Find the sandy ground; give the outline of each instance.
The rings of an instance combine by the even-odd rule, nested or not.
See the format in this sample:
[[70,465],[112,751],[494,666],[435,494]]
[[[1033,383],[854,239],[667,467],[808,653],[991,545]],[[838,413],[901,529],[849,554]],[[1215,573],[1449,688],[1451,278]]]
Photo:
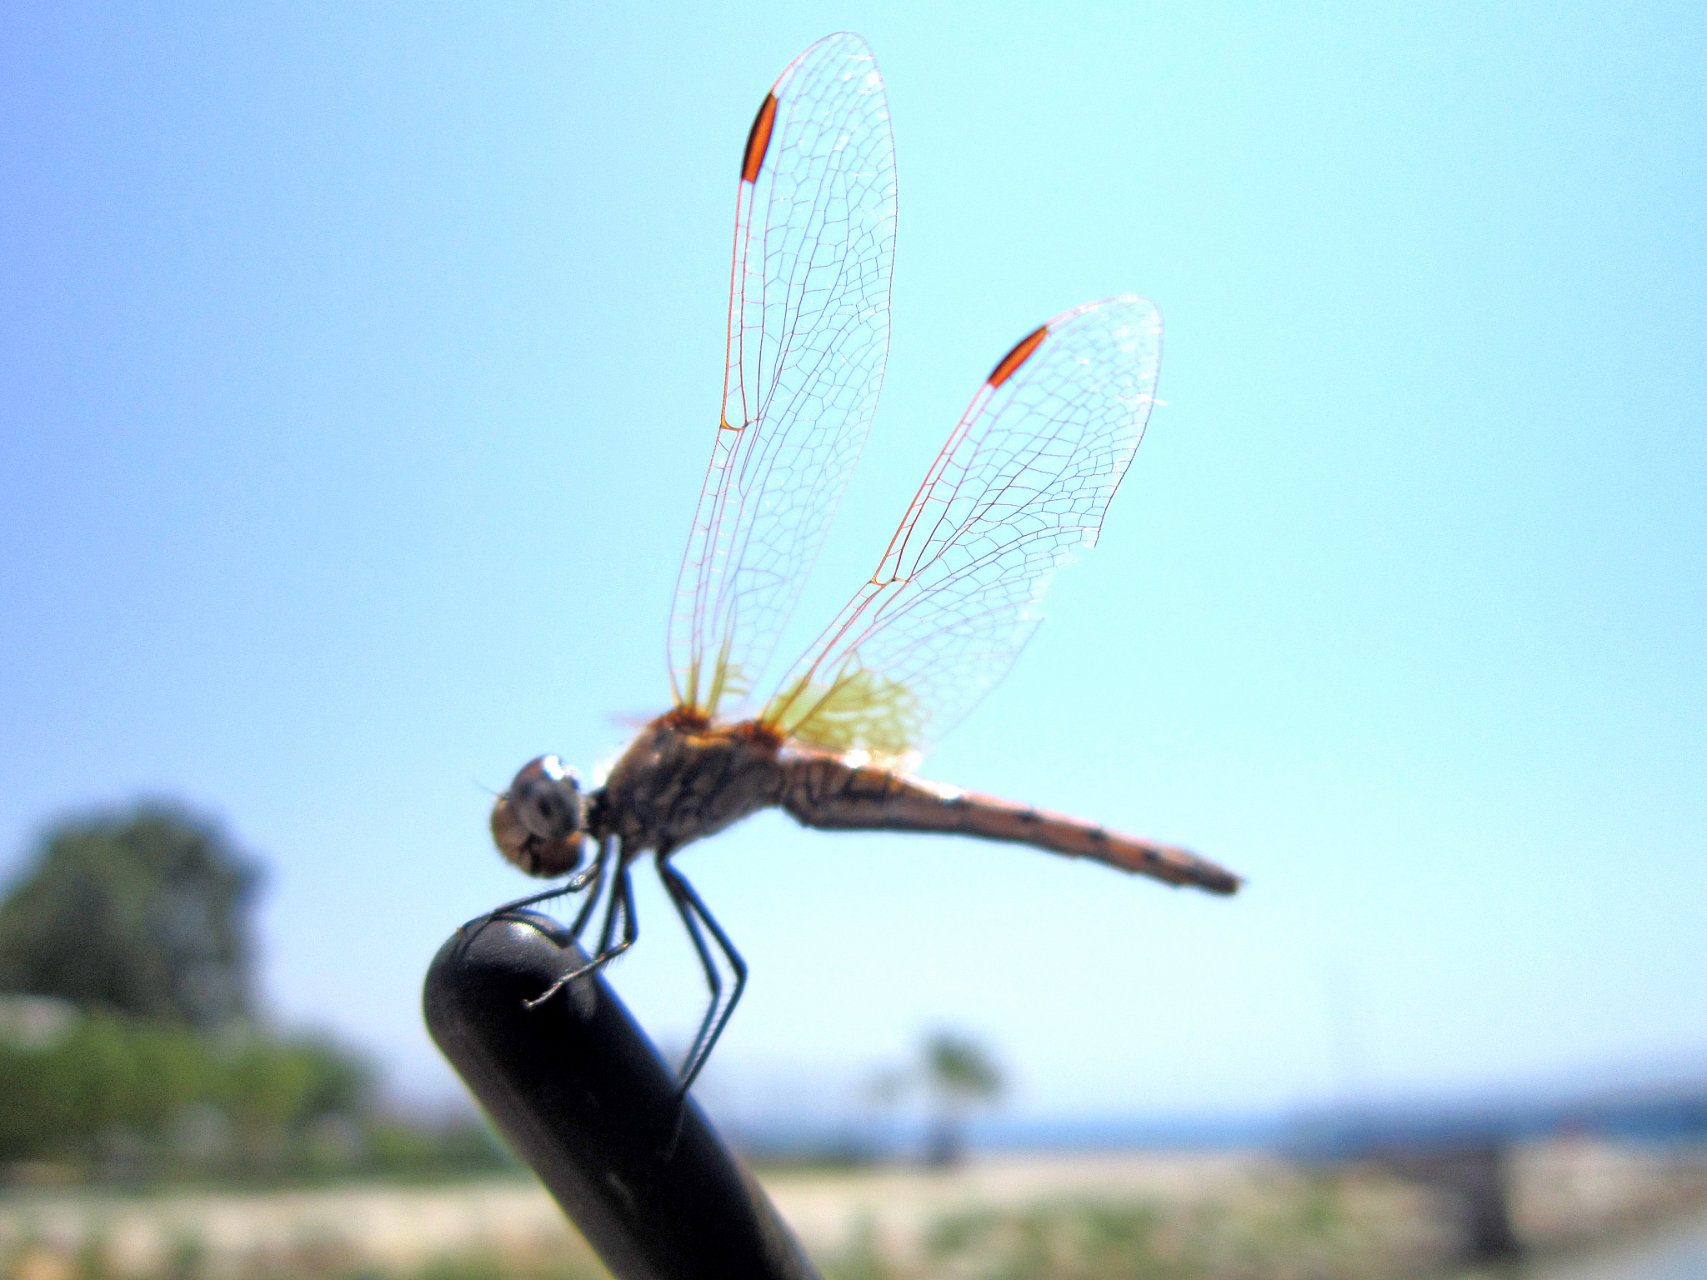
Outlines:
[[[404,1272],[438,1257],[491,1250],[511,1259],[590,1258],[588,1251],[538,1184],[514,1178],[434,1187],[347,1186],[322,1190],[239,1195],[177,1193],[135,1197],[90,1193],[16,1195],[0,1200],[0,1257],[15,1280],[70,1280],[78,1252],[97,1239],[116,1270],[135,1274],[162,1271],[176,1258],[194,1253],[213,1274],[355,1267]],[[877,1237],[887,1249],[908,1249],[933,1221],[948,1213],[975,1208],[1008,1209],[1060,1201],[1153,1202],[1178,1205],[1228,1201],[1295,1176],[1282,1162],[1261,1154],[1138,1154],[986,1157],[949,1173],[905,1169],[773,1174],[761,1177],[781,1212],[813,1253],[834,1252],[858,1232]],[[1597,1144],[1577,1142],[1527,1149],[1513,1162],[1513,1216],[1525,1234],[1630,1221],[1671,1187],[1663,1161]]]
[[844,1245],[855,1231],[869,1229],[894,1248],[906,1250],[934,1221],[947,1214],[973,1209],[1010,1209],[1065,1200],[1191,1204],[1232,1199],[1262,1180],[1285,1173],[1286,1166],[1269,1156],[1257,1154],[1134,1154],[1015,1155],[987,1157],[951,1172],[904,1168],[770,1176],[762,1179],[775,1204],[808,1249],[822,1254]]
[[413,1269],[437,1257],[492,1249],[505,1257],[590,1256],[583,1242],[569,1229],[555,1203],[536,1184],[516,1179],[419,1188],[348,1186],[309,1191],[244,1194],[79,1195],[35,1196],[9,1201],[0,1210],[0,1249],[15,1260],[9,1269],[15,1280],[70,1280],[53,1262],[74,1259],[89,1241],[99,1241],[113,1269],[130,1275],[164,1271],[175,1257],[190,1249],[209,1261],[214,1272],[258,1272],[371,1267],[385,1271]]
[[[54,1260],[72,1259],[90,1239],[99,1239],[116,1269],[131,1273],[156,1272],[191,1245],[218,1270],[245,1271],[306,1261],[403,1271],[440,1256],[489,1250],[510,1258],[590,1257],[549,1196],[532,1181],[505,1179],[438,1187],[355,1186],[270,1194],[36,1195],[0,1201],[0,1253],[25,1262],[20,1280],[65,1280]],[[1007,1208],[1067,1199],[1192,1203],[1225,1198],[1283,1167],[1265,1155],[1129,1155],[988,1157],[948,1173],[906,1169],[774,1174],[760,1177],[784,1217],[812,1252],[841,1248],[856,1231],[873,1231],[893,1247],[905,1250],[941,1214],[974,1207]]]

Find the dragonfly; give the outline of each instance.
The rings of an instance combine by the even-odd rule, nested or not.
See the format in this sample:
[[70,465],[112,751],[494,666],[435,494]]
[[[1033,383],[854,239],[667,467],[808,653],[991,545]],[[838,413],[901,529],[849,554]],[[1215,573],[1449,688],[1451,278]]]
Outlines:
[[[991,368],[940,450],[872,574],[760,704],[752,701],[858,457],[876,408],[887,355],[898,185],[885,89],[870,50],[859,36],[842,32],[815,43],[789,64],[761,102],[740,158],[721,417],[679,573],[667,635],[673,704],[641,731],[593,790],[555,755],[531,760],[495,802],[489,825],[500,853],[528,875],[568,880],[498,911],[585,893],[569,934],[579,940],[601,900],[606,904],[593,955],[529,1003],[535,1006],[628,950],[639,937],[630,867],[648,851],[705,972],[711,1001],[680,1067],[680,1089],[690,1087],[725,1028],[748,981],[747,963],[672,858],[684,847],[770,806],[815,829],[948,833],[1014,842],[1225,896],[1238,890],[1239,877],[1182,848],[1118,833],[1092,822],[925,780],[912,772],[924,752],[1004,676],[1040,620],[1036,606],[1057,569],[1094,542],[1155,404],[1162,322],[1148,299],[1124,294],[1072,308],[1026,334]],[[714,946],[733,979],[727,1001]]]

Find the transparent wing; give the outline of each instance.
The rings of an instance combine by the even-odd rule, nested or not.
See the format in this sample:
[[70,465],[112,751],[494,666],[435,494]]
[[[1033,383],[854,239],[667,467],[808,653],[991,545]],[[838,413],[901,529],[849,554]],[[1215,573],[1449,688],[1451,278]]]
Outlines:
[[1092,546],[1147,423],[1160,362],[1161,316],[1147,299],[1125,295],[1075,307],[1027,336],[991,371],[933,465],[876,571],[789,675],[761,718],[779,732],[809,746],[840,752],[859,750],[903,764],[936,740],[1002,678],[1040,620],[1034,608],[1054,574],[1080,546]]
[[738,195],[722,417],[680,572],[668,637],[675,702],[712,716],[722,700],[744,698],[772,654],[854,466],[876,408],[887,351],[896,208],[894,154],[883,85],[869,49],[859,37],[843,32],[813,44],[784,70],[758,111],[743,158]]

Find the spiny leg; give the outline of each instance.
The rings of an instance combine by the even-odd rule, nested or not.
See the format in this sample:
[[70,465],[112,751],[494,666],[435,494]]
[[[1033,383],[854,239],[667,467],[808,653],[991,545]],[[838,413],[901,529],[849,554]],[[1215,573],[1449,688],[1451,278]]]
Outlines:
[[571,881],[577,891],[591,884],[591,889],[570,927],[569,934],[571,941],[578,941],[600,896],[605,872],[613,850],[615,838],[608,836],[601,841],[593,864]]
[[[713,994],[713,1003],[705,1021],[711,1026],[708,1034],[704,1024],[683,1067],[679,1092],[685,1095],[712,1052],[742,995],[748,976],[747,965],[686,878],[661,856],[659,860],[660,873],[671,895],[688,926],[707,971]],[[720,989],[702,939],[693,921],[688,919],[691,911],[709,930],[732,970],[735,980],[729,1001],[713,1024],[711,1015],[716,1012]]]
[[572,936],[578,937],[580,928],[592,904],[598,897],[597,888],[602,875],[603,865],[608,849],[602,844],[593,864],[561,884],[504,904],[461,926],[465,929],[474,924],[484,925],[506,914],[563,896],[580,892],[590,884],[594,884],[594,890],[581,912]]
[[[625,859],[618,868],[601,930],[598,958],[593,963],[602,964],[625,951],[637,939],[637,925],[629,867],[629,862]],[[616,922],[619,912],[623,921],[623,940],[613,946],[616,930]]]
[[[523,1003],[530,1010],[539,1007],[571,982],[602,967],[631,947],[639,936],[628,860],[619,852],[619,863],[614,881],[611,886],[597,954],[585,964],[560,977],[538,996]],[[612,943],[616,932],[616,919],[620,913],[623,923],[621,941]],[[590,907],[590,901],[581,914],[586,915]],[[577,920],[577,926],[584,925],[584,920]]]
[[698,956],[711,994],[711,1000],[693,1040],[682,1060],[683,1071],[696,1060],[720,1005],[722,978],[705,942],[703,932],[688,903],[687,897],[679,883],[681,877],[668,866],[666,854],[658,859],[657,865],[661,880],[687,931]]

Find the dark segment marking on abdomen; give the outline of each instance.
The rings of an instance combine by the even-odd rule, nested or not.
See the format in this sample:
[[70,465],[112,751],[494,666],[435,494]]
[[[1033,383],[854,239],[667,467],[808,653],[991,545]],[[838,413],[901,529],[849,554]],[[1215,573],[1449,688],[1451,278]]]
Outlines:
[[813,756],[782,761],[781,806],[804,825],[823,829],[916,831],[959,834],[1028,845],[1067,856],[1087,857],[1125,871],[1148,875],[1174,885],[1192,885],[1218,894],[1232,894],[1240,885],[1239,877],[1183,849],[1113,833],[1102,826],[1032,807],[905,777],[882,770],[847,765],[831,757]]

